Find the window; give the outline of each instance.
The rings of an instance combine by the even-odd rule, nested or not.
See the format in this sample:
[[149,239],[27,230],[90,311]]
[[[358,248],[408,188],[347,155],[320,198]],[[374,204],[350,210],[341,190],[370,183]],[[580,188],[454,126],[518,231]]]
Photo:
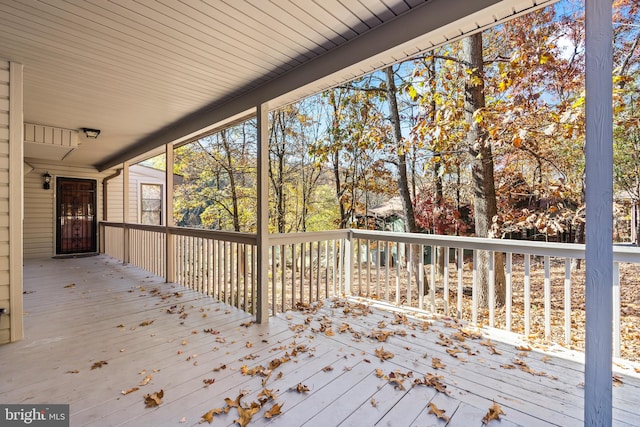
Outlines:
[[141,184],[141,224],[162,225],[162,184]]

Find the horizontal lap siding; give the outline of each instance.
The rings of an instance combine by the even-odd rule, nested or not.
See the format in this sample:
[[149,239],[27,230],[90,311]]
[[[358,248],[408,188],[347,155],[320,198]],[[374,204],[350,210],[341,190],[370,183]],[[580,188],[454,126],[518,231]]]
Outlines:
[[[9,63],[6,61],[0,61],[0,308],[9,308],[10,304],[9,259],[9,178],[9,92]],[[0,344],[9,342],[10,338],[10,317],[5,315],[0,317]]]
[[46,171],[54,177],[61,177],[91,179],[97,179],[97,209],[98,219],[102,220],[102,179],[104,175],[92,168],[69,166],[47,163],[40,160],[28,158],[24,160],[34,169],[24,177],[24,204],[25,208],[24,219],[24,258],[35,258],[50,257],[55,254],[55,206],[54,202],[55,186],[53,181],[49,190],[44,190],[42,176]]

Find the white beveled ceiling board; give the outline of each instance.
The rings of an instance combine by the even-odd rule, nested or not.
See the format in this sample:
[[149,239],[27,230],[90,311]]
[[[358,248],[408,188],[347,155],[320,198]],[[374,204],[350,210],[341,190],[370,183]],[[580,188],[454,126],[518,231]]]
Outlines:
[[[81,140],[82,144],[64,159],[65,164],[109,166],[163,143],[195,135],[204,128],[234,121],[251,111],[258,102],[271,101],[270,105],[276,106],[322,90],[446,40],[446,33],[438,34],[431,28],[420,28],[424,16],[446,17],[451,11],[475,13],[480,26],[537,6],[540,2],[533,0],[189,0],[0,0],[0,58],[24,64],[24,115],[27,122],[72,129],[84,127],[98,128],[103,131],[97,140]],[[418,41],[422,32],[432,31],[433,40]],[[463,30],[454,26],[448,30],[460,35]],[[401,49],[390,49],[392,43],[404,45]],[[464,31],[475,26],[466,21]]]

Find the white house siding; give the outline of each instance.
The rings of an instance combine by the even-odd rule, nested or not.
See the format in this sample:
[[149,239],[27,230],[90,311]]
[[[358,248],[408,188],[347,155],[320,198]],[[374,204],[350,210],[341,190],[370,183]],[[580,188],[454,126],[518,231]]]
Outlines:
[[[142,184],[157,184],[162,185],[164,190],[165,180],[165,175],[164,171],[138,165],[132,165],[129,169],[129,214],[126,222],[137,223],[141,221],[140,214],[140,193]],[[107,221],[117,222],[121,222],[123,217],[123,174],[109,180],[107,184]],[[165,222],[166,204],[163,195],[163,225]]]
[[[65,166],[40,160],[28,158],[24,160],[34,169],[24,177],[25,210],[24,225],[24,258],[33,258],[50,257],[55,255],[55,181],[56,177],[72,178],[93,179],[97,181],[97,192],[96,199],[98,219],[102,220],[102,180],[105,175],[92,168],[83,167]],[[42,176],[47,171],[52,177],[51,187],[48,191],[43,189],[43,180]]]

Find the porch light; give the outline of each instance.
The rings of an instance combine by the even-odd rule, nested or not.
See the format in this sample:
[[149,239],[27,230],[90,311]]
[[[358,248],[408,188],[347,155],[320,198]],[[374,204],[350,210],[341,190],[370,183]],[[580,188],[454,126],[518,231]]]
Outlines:
[[83,128],[82,129],[82,130],[85,134],[87,138],[96,139],[99,135],[101,131],[99,129]]
[[51,189],[50,188],[51,175],[47,172],[42,176],[43,178],[43,189],[47,190]]

